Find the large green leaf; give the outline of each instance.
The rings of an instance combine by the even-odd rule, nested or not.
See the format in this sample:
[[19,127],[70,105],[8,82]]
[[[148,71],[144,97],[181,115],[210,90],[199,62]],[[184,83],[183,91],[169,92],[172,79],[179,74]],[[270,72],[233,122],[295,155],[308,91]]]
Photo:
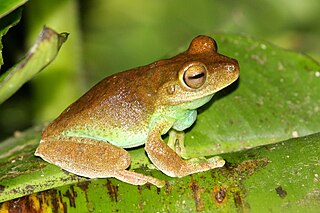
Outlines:
[[[0,159],[6,158],[6,161],[1,161],[1,168],[8,171],[6,175],[0,173],[0,202],[34,192],[40,189],[51,188],[60,184],[64,186],[0,204],[0,211],[11,210],[54,212],[105,212],[107,208],[109,212],[135,212],[139,211],[152,212],[193,212],[197,211],[210,212],[215,210],[221,212],[274,212],[295,212],[303,210],[310,212],[320,212],[320,162],[319,158],[320,148],[320,133],[243,151],[221,155],[227,162],[225,167],[181,178],[169,178],[158,171],[141,168],[136,171],[157,177],[166,180],[166,187],[159,189],[152,185],[134,186],[111,178],[105,179],[87,180],[61,172],[57,167],[50,165],[32,156],[35,147],[38,139],[38,133],[29,132],[20,139],[12,139],[6,142],[7,145],[14,140],[18,143],[25,141],[12,149],[4,151]],[[144,154],[141,148],[139,154]],[[12,153],[17,153],[13,156],[9,157]],[[77,183],[72,185],[66,183]]]
[[[62,207],[75,210],[85,208],[89,211],[94,210],[99,211],[109,205],[111,210],[180,211],[210,211],[214,209],[225,211],[247,210],[258,211],[262,204],[272,210],[303,208],[311,207],[319,209],[319,171],[320,133],[307,137],[302,137],[281,142],[286,139],[319,132],[319,92],[320,86],[319,65],[308,57],[292,52],[283,50],[264,42],[241,36],[215,35],[220,51],[239,60],[241,69],[240,80],[230,87],[217,94],[212,102],[202,108],[195,125],[188,131],[186,141],[187,154],[191,156],[205,156],[226,152],[232,153],[222,155],[229,163],[223,168],[193,175],[181,179],[167,177],[158,171],[149,170],[144,167],[148,162],[143,147],[130,150],[134,160],[131,168],[167,181],[165,188],[161,189],[149,185],[137,187],[112,179],[93,180],[71,186],[66,185],[85,180],[61,171],[60,169],[32,156],[40,137],[40,131],[30,131],[0,144],[0,202],[54,187],[61,187],[12,202],[34,202],[39,198],[50,200],[42,203],[55,204],[52,208]],[[244,151],[235,151],[275,142],[279,143]],[[1,206],[5,208],[10,206],[7,202]]]
[[43,69],[51,62],[54,60],[60,48],[67,38],[67,33],[58,34],[50,28],[44,27],[37,40],[33,46],[26,55],[24,59],[17,64],[0,77],[0,104],[3,102],[18,90],[25,82],[29,81],[32,77]]

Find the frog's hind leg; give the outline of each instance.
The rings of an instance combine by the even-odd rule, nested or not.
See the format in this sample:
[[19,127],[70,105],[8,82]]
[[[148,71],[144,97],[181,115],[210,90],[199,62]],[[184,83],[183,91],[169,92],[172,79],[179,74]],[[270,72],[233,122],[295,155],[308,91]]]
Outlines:
[[91,178],[101,178],[114,177],[125,182],[136,185],[142,185],[148,182],[162,188],[164,181],[131,171],[125,170],[131,165],[131,157],[127,151],[119,147],[113,145],[109,143],[87,138],[77,138],[76,142],[73,137],[68,139],[60,140],[41,141],[36,151],[35,155],[39,156],[45,160],[58,166],[65,170],[78,175]]

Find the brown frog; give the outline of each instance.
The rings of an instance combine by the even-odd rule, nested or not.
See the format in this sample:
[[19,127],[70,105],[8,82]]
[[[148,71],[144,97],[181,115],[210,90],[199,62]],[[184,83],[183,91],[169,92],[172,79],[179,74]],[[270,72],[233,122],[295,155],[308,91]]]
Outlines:
[[[191,43],[188,50],[170,59],[156,61],[148,65],[125,71],[105,78],[69,107],[44,130],[39,146],[35,153],[46,161],[55,164],[63,169],[81,176],[92,178],[102,178],[113,177],[131,184],[139,185],[150,183],[160,187],[164,186],[164,181],[126,169],[130,166],[131,160],[129,153],[124,149],[139,146],[145,144],[146,153],[154,166],[167,175],[173,177],[181,177],[191,174],[223,166],[225,162],[219,157],[207,158],[194,158],[187,160],[182,159],[183,149],[183,131],[195,122],[197,114],[197,109],[209,101],[215,93],[234,82],[239,77],[239,66],[236,60],[217,53],[217,44],[212,38],[205,36],[197,36]],[[163,140],[161,136],[169,131],[169,141],[167,145]]]

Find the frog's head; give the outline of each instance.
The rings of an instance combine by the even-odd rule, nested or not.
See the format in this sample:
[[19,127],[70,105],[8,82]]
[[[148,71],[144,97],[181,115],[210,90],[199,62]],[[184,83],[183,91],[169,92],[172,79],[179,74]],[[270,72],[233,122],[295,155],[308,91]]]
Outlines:
[[217,44],[212,38],[205,36],[199,36],[194,38],[187,51],[171,59],[180,63],[175,63],[175,77],[171,80],[165,83],[162,88],[162,94],[166,94],[162,99],[162,103],[166,105],[183,105],[187,108],[196,108],[202,105],[206,102],[218,91],[226,87],[235,81],[239,76],[239,66],[237,60],[228,57],[220,54],[217,51]]

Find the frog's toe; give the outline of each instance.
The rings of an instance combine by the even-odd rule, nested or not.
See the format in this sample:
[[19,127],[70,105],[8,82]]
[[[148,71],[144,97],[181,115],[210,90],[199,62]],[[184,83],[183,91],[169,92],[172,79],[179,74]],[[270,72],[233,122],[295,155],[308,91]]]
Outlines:
[[214,156],[214,157],[207,159],[208,163],[212,164],[212,168],[216,168],[223,167],[225,165],[225,161],[222,157],[218,156]]
[[147,183],[153,184],[159,188],[165,186],[165,181],[149,176],[144,175],[133,171],[125,170],[121,170],[123,171],[118,171],[114,173],[113,177],[124,182],[135,185],[143,185]]

